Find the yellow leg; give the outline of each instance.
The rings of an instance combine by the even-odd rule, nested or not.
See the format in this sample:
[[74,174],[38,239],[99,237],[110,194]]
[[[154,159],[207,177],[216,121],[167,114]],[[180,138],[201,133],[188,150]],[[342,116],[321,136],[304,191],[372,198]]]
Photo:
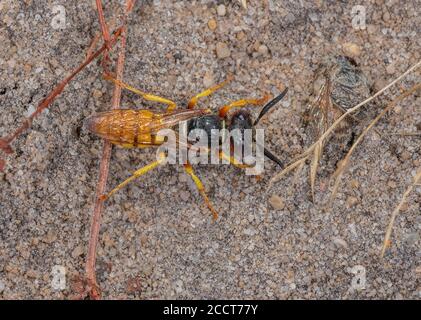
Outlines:
[[251,167],[250,165],[238,163],[238,162],[233,156],[229,156],[221,151],[219,153],[219,158],[222,159],[228,160],[230,163],[231,164],[238,168],[243,169]]
[[203,185],[201,181],[198,177],[194,172],[192,166],[189,164],[185,164],[184,167],[185,171],[190,175],[196,185],[206,204],[212,213],[213,215],[213,221],[217,220],[218,216],[217,212],[213,207],[206,193]]
[[151,94],[145,93],[121,81],[114,78],[107,74],[106,75],[105,73],[104,78],[113,82],[123,88],[133,92],[138,95],[142,96],[145,100],[157,102],[162,103],[167,105],[167,111],[173,111],[176,107],[176,103],[170,100],[157,96]]
[[244,99],[233,102],[219,109],[219,115],[221,118],[225,118],[230,109],[235,108],[239,108],[244,107],[248,105],[253,105],[258,106],[263,104],[266,103],[270,96],[266,95],[263,98],[259,99]]
[[100,198],[102,200],[106,200],[116,192],[122,188],[135,179],[141,176],[160,165],[164,162],[166,157],[164,153],[161,153],[158,160],[151,163],[135,171],[132,176],[127,179],[121,183],[107,194],[101,195]]
[[208,89],[200,93],[194,97],[189,101],[188,106],[189,109],[193,109],[197,103],[199,98],[205,97],[208,96],[219,89],[226,85],[232,79],[230,76],[228,79],[223,82]]
[[[242,164],[237,161],[233,156],[225,154],[222,150],[219,150],[218,157],[218,158],[222,160],[223,159],[228,160],[230,164],[235,166],[236,167],[241,169],[250,168],[251,166],[246,164]],[[212,151],[208,148],[205,149],[207,153],[210,153]],[[189,146],[188,144],[187,147],[191,148],[190,144]]]

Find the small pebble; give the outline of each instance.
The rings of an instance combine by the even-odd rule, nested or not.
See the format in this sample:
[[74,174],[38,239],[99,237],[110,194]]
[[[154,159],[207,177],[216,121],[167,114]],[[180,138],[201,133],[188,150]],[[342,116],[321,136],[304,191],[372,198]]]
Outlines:
[[349,228],[353,237],[356,238],[358,237],[358,235],[355,224],[353,223],[352,223],[348,225]]
[[333,238],[333,243],[337,246],[345,248],[348,248],[348,245],[346,241],[341,238],[337,237],[335,238]]
[[72,254],[72,258],[76,258],[75,259],[80,256],[85,252],[85,248],[84,250],[83,246],[77,246],[77,247],[73,249]]
[[398,105],[394,107],[393,110],[396,114],[400,114],[402,110],[402,106]]
[[214,81],[213,74],[209,72],[207,72],[203,78],[203,84],[205,88],[207,88],[211,87],[214,83]]
[[176,280],[174,284],[175,284],[175,290],[177,294],[181,294],[179,293],[183,292],[183,281],[181,280]]
[[231,53],[231,52],[226,43],[222,42],[218,42],[216,45],[216,53],[218,58],[221,59],[227,58],[230,57]]
[[215,19],[210,19],[208,22],[208,28],[213,31],[216,30],[217,26],[217,23]]
[[12,68],[14,68],[16,65],[16,60],[12,58],[13,59],[8,60],[8,62],[7,62],[9,67]]
[[284,202],[281,197],[280,197],[276,195],[272,195],[269,200],[269,202],[274,209],[281,210],[285,208],[285,206]]
[[50,244],[56,241],[57,239],[57,235],[52,231],[50,231],[44,236],[43,241],[46,242],[48,244]]
[[29,74],[31,72],[32,68],[33,67],[29,64],[25,64],[24,66],[24,70],[26,74]]
[[400,156],[401,159],[404,160],[408,160],[412,158],[412,154],[411,153],[407,151],[403,151]]
[[143,266],[142,271],[145,276],[150,276],[153,272],[153,266],[151,264],[147,264]]
[[240,41],[243,41],[241,40],[245,39],[246,35],[243,31],[241,31],[236,34],[236,38]]
[[29,105],[29,106],[25,114],[26,117],[28,117],[35,112],[36,109],[35,108],[33,105]]
[[386,70],[387,74],[392,75],[395,73],[395,68],[394,64],[389,64],[386,68]]
[[360,55],[361,53],[361,49],[357,44],[349,42],[348,42],[343,45],[343,50],[345,54],[350,56],[352,57],[356,57]]
[[179,195],[182,201],[183,200],[185,202],[187,202],[189,200],[190,194],[190,193],[184,190],[183,190],[181,191],[180,191]]
[[349,196],[346,201],[347,207],[350,208],[354,206],[358,203],[358,198],[357,198],[353,196]]
[[390,188],[395,189],[397,186],[396,182],[392,180],[390,180],[387,184]]
[[102,91],[98,90],[99,89],[94,89],[92,94],[94,98],[99,99],[101,97],[102,97],[103,94]]
[[269,51],[267,46],[265,45],[260,45],[258,49],[258,53],[262,55],[266,55],[268,52]]
[[389,12],[386,11],[383,15],[383,17],[382,17],[385,22],[388,22],[390,20],[390,16]]
[[404,240],[407,245],[410,246],[414,245],[418,240],[419,240],[420,236],[418,232],[412,232],[414,233],[409,233],[405,235]]
[[146,245],[148,242],[148,237],[145,235],[141,235],[140,237],[140,241],[142,246],[146,246]]
[[367,32],[370,34],[374,34],[376,31],[376,26],[374,25],[369,25],[367,28]]
[[226,14],[226,9],[225,5],[222,4],[218,6],[217,9],[217,14],[220,16],[225,16]]
[[381,77],[377,79],[374,84],[374,88],[377,92],[378,91],[382,89],[388,84],[387,80]]
[[252,227],[248,228],[247,228],[243,230],[243,234],[249,236],[253,236],[256,232],[254,228]]

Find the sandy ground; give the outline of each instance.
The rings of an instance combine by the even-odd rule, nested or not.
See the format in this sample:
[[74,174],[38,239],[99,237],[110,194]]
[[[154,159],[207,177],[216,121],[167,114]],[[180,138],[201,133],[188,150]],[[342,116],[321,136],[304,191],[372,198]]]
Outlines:
[[[323,211],[329,191],[327,182],[338,158],[337,154],[324,154],[319,173],[315,203],[311,202],[307,171],[301,175],[296,186],[291,187],[292,176],[285,177],[267,192],[268,181],[280,169],[268,162],[261,181],[231,166],[199,166],[197,170],[222,217],[215,223],[181,166],[166,166],[154,171],[117,194],[107,202],[101,229],[97,266],[99,283],[105,298],[142,299],[175,298],[181,299],[202,298],[322,299],[355,298],[420,299],[420,231],[420,187],[413,192],[395,224],[391,247],[384,259],[379,259],[379,252],[390,215],[421,163],[420,137],[393,134],[421,131],[420,94],[407,99],[376,127],[387,141],[371,133],[356,151],[333,206]],[[353,56],[372,83],[372,90],[378,90],[420,60],[420,1],[365,1],[366,28],[360,31],[352,26],[352,7],[360,2],[250,0],[247,12],[237,1],[156,1],[139,1],[130,19],[125,80],[144,91],[171,98],[181,106],[208,85],[222,81],[230,72],[236,77],[229,86],[199,104],[216,109],[229,101],[245,97],[259,97],[266,93],[277,94],[286,86],[290,88],[287,98],[260,125],[265,131],[266,143],[285,163],[301,153],[310,138],[303,127],[301,118],[312,89],[316,69],[327,56],[345,54]],[[15,153],[7,157],[5,172],[0,175],[0,298],[66,298],[74,294],[73,279],[83,274],[102,141],[81,128],[82,119],[96,112],[109,109],[113,85],[102,79],[100,66],[94,62],[74,80],[50,109],[35,121],[31,129],[14,143]],[[92,39],[99,29],[94,1],[0,1],[0,136],[10,133],[67,72],[82,61]],[[129,150],[114,148],[108,186],[114,186],[136,169],[155,158],[153,150]],[[383,106],[403,88],[408,88],[421,80],[419,70],[377,100],[374,109]],[[64,291],[52,288],[52,270],[56,265],[65,269],[67,282]],[[122,105],[132,108],[157,106],[125,91]],[[58,22],[52,7],[57,4],[65,6],[65,29],[54,29]],[[104,1],[108,18],[121,1]],[[275,195],[280,198],[273,206],[269,199]]]

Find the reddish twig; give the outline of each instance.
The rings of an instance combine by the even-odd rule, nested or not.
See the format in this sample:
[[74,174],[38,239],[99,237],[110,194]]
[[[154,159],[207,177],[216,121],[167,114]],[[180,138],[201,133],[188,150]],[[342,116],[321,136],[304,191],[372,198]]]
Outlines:
[[104,41],[107,43],[110,39],[110,36],[107,24],[106,23],[103,10],[102,1],[100,0],[96,0],[96,5],[98,13],[99,20]]
[[[103,208],[103,201],[99,199],[101,195],[105,193],[112,147],[108,141],[105,141],[104,143],[99,172],[98,184],[97,185],[95,203],[91,221],[90,236],[88,248],[88,253],[85,270],[87,282],[87,292],[92,299],[99,299],[101,294],[96,279],[95,265],[96,263],[96,254]],[[123,24],[119,54],[116,69],[116,79],[122,80],[124,67],[126,42],[127,34],[126,19],[133,7],[135,0],[126,0],[126,11]],[[116,85],[113,94],[112,105],[112,109],[117,109],[120,107],[121,95],[121,87]],[[100,21],[106,21],[103,17],[102,7],[101,11],[98,9],[100,16]],[[106,37],[106,33],[103,33],[104,41]]]
[[[110,40],[110,36],[108,26],[105,19],[104,14],[103,8],[101,0],[96,0],[96,5],[98,13],[98,16],[102,34],[103,39],[105,44],[108,45],[108,44]],[[101,64],[104,70],[108,70],[108,66],[110,61],[108,53],[108,49],[104,54]],[[110,47],[107,48],[110,49]]]
[[89,57],[93,53],[95,49],[97,44],[99,41],[101,37],[101,33],[98,32],[94,37],[92,40],[90,45],[86,53],[86,57]]
[[[47,97],[40,102],[35,111],[24,120],[21,126],[17,129],[11,134],[3,138],[0,138],[0,149],[9,154],[13,152],[10,143],[14,140],[26,130],[30,127],[34,119],[43,111],[50,106],[60,93],[64,90],[67,85],[73,78],[96,58],[109,48],[107,47],[113,46],[118,38],[122,32],[123,26],[117,29],[114,33],[108,44],[104,43],[104,45],[98,50],[92,54],[87,57],[82,64],[77,67],[71,74],[62,81],[49,93]],[[0,158],[0,171],[4,170],[5,161]]]

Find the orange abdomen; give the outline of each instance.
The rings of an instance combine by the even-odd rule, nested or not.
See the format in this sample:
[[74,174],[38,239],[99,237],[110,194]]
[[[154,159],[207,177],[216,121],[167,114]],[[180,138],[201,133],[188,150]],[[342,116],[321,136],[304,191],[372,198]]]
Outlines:
[[154,145],[159,145],[164,142],[163,138],[156,135],[161,129],[173,127],[182,121],[201,116],[211,112],[207,109],[197,109],[177,110],[170,112],[155,112],[147,110],[118,109],[105,112],[99,113],[90,117],[85,120],[85,125],[89,131],[109,141],[114,144],[120,145],[126,147],[144,147]]

